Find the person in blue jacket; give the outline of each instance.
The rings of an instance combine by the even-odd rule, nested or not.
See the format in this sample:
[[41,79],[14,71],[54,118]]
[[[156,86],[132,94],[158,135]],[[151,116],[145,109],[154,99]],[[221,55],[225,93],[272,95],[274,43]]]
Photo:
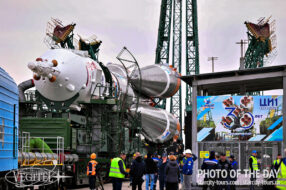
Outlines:
[[[235,159],[234,155],[231,155],[229,158],[229,160],[232,166],[232,170],[235,170],[235,174],[232,178],[232,175],[230,181],[237,181],[237,176],[238,164],[236,160]],[[235,184],[233,182],[230,187],[231,190],[235,190],[236,188]]]
[[[208,158],[204,160],[202,165],[201,168],[205,173],[211,173],[218,169],[218,160],[216,159],[216,155],[214,151],[211,151],[210,154],[209,158]],[[213,189],[217,189],[216,180],[217,182],[217,175],[212,176],[206,175],[205,174],[204,181],[203,190],[207,190],[208,188]]]
[[191,153],[193,152],[189,149],[188,148],[185,152],[185,158],[183,160],[183,170],[182,172],[184,176],[183,185],[183,189],[186,190],[190,190],[191,188],[192,176],[193,170],[193,166],[194,162],[197,158],[198,157],[194,154]]

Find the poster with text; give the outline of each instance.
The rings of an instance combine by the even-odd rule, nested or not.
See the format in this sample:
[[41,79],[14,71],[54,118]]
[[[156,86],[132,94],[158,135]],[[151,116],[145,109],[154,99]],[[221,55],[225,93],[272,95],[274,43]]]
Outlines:
[[197,96],[197,125],[198,129],[197,140],[200,141],[282,141],[283,135],[283,131],[282,123],[283,119],[282,110],[282,96]]

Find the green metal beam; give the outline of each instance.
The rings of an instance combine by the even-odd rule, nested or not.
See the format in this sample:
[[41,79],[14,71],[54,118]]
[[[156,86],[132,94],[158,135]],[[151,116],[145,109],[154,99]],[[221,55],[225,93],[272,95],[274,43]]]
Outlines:
[[[177,68],[179,73],[181,73],[181,65],[182,63],[181,58],[182,38],[182,1],[180,0],[174,0],[173,9],[173,39],[172,46],[173,44],[172,63],[173,68]],[[170,112],[174,114],[179,120],[180,124],[182,124],[182,108],[181,91],[181,87],[175,95],[171,97]]]
[[[161,4],[161,8],[159,24],[158,34],[156,52],[155,60],[155,64],[169,64],[169,53],[171,25],[172,9],[172,0],[162,0]],[[158,106],[164,109],[166,108],[166,100],[163,100],[162,104]]]
[[[199,49],[198,30],[197,9],[197,0],[186,0],[186,75],[190,75],[199,74]],[[186,110],[187,112],[192,110],[192,104],[191,99],[192,91],[191,87],[187,85],[186,90]]]
[[249,33],[248,32],[248,37],[250,42],[248,46],[248,48],[245,54],[245,68],[254,68],[263,67],[264,65],[264,59],[267,54],[268,52],[269,54],[269,45],[270,41],[271,40],[267,39],[264,41],[257,39],[252,35]]

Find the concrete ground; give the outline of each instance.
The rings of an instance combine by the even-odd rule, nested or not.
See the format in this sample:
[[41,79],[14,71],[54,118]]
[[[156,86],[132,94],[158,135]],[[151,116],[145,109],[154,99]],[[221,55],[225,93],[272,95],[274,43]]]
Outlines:
[[[238,181],[237,179],[238,184],[246,184],[243,186],[238,187],[235,189],[244,190],[248,190],[249,188],[249,186],[246,186],[247,182],[250,182],[249,177],[244,174],[240,174],[242,175],[238,175]],[[133,188],[129,187],[129,185],[131,183],[128,182],[124,182],[122,188],[122,190],[130,190]],[[261,184],[264,180],[262,175],[258,175],[256,181],[259,183],[257,184]],[[110,183],[104,185],[104,190],[112,190],[112,184]],[[203,182],[203,176],[198,176],[197,179],[198,184],[202,184]],[[79,190],[89,190],[89,188],[85,186],[86,187],[79,187],[75,189]],[[192,187],[192,189],[197,190],[202,189],[201,187]],[[262,188],[260,185],[258,188],[258,186],[254,188],[257,190],[263,189]],[[142,186],[142,190],[145,190],[145,181]],[[159,189],[159,180],[157,183],[157,190]],[[181,185],[180,183],[179,189],[181,189]]]
[[[129,182],[124,182],[122,188],[122,190],[130,190],[133,188],[129,187]],[[112,185],[110,182],[109,184],[105,184],[104,186],[104,190],[112,190]],[[239,188],[235,188],[238,190],[249,190],[249,187],[237,187]],[[89,190],[89,188],[87,187],[79,187],[81,188],[77,188],[77,190]],[[197,187],[193,187],[192,190],[200,190],[203,188]],[[145,190],[145,182],[142,186],[142,190]],[[260,190],[263,188],[259,187],[256,187],[255,190]],[[156,190],[160,189],[159,188],[159,184],[158,182]],[[181,186],[180,184],[180,188],[181,190]]]
[[[131,183],[127,182],[124,182],[122,188],[122,190],[129,190],[133,189],[128,185]],[[104,185],[104,190],[112,190],[112,184],[110,183]],[[78,188],[78,190],[89,190],[89,189],[88,187],[84,187],[82,188]],[[145,183],[143,183],[142,188],[142,190],[145,190]],[[159,182],[157,182],[157,187],[156,189],[158,190],[159,188]]]

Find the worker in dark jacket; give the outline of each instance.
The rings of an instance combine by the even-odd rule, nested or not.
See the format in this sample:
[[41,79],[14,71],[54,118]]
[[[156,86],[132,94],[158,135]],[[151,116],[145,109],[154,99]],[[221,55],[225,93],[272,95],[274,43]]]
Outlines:
[[210,189],[215,189],[216,187],[216,175],[212,176],[208,175],[205,174],[209,173],[215,173],[215,170],[218,169],[218,160],[215,159],[215,152],[211,150],[209,158],[204,160],[202,165],[201,168],[204,172],[205,173],[204,181],[203,190],[207,190],[209,186]]
[[178,190],[179,176],[180,175],[179,166],[174,155],[170,155],[169,160],[170,158],[170,160],[167,165],[165,169],[166,179],[166,190]]
[[160,160],[158,168],[159,180],[159,182],[160,190],[164,190],[164,189],[166,182],[165,168],[166,168],[168,162],[167,155],[165,152],[162,156],[162,160]]
[[[152,157],[152,158],[156,164],[158,168],[159,160],[158,155],[159,154],[155,153],[154,154]],[[156,185],[158,178],[158,173],[154,175],[154,185],[153,189],[156,190]]]
[[120,157],[114,158],[112,159],[111,164],[109,175],[109,177],[111,177],[112,178],[113,190],[121,190],[122,188],[122,182],[126,175],[127,177],[128,173],[126,172],[126,168],[124,160],[126,159],[126,154],[121,152]]
[[87,166],[87,176],[89,176],[89,186],[91,190],[95,190],[96,176],[97,164],[99,164],[95,161],[96,157],[96,155],[97,154],[93,153],[90,155],[90,159],[91,159],[89,162]]
[[142,186],[143,180],[142,178],[145,172],[145,164],[141,155],[138,151],[136,154],[136,158],[133,161],[131,166],[130,175],[132,178],[132,190],[136,190],[137,186],[138,188],[138,190],[142,190]]
[[146,190],[149,190],[149,183],[151,179],[150,188],[152,190],[153,190],[154,186],[154,180],[155,174],[159,173],[158,172],[158,168],[155,162],[151,157],[151,155],[153,154],[149,153],[148,152],[147,157],[145,160],[145,169],[146,185]]
[[225,153],[221,153],[219,162],[218,163],[218,170],[219,168],[218,177],[218,183],[219,181],[218,189],[221,190],[223,189],[228,190],[230,189],[230,172],[232,169],[231,163],[226,159],[226,157]]
[[230,189],[232,190],[235,190],[236,188],[236,187],[234,183],[236,180],[237,182],[237,176],[238,164],[236,160],[235,159],[234,155],[231,155],[229,159],[230,163],[232,167],[231,173],[232,171],[233,176],[231,176],[230,181],[234,182],[230,185]]

